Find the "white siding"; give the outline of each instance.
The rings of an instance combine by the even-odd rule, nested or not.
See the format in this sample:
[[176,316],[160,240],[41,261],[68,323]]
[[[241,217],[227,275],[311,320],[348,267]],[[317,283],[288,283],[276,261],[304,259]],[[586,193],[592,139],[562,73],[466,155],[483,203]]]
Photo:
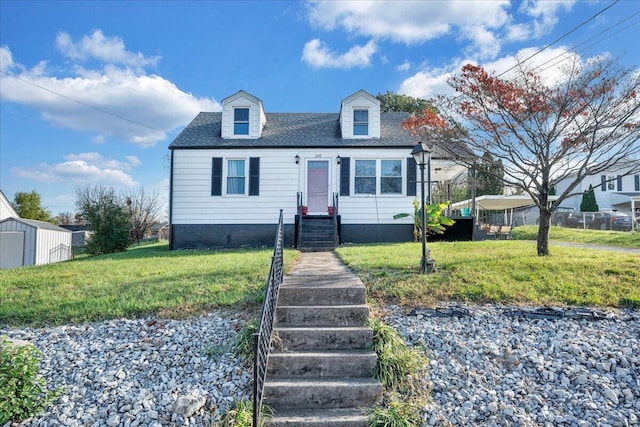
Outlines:
[[[260,100],[251,95],[241,91],[236,94],[228,98],[223,101],[221,138],[251,139],[255,139],[261,136],[262,129],[267,120]],[[233,112],[234,108],[249,108],[249,135],[233,135],[234,116]]]
[[[612,195],[622,192],[625,193],[635,192],[635,178],[634,174],[622,177],[622,188],[618,192],[617,180],[613,179],[613,190],[609,189],[602,191],[601,184],[601,175],[605,175],[609,178],[614,178],[625,173],[625,170],[613,170],[608,172],[586,177],[585,177],[574,190],[575,193],[580,193],[588,191],[590,185],[594,186],[594,193],[596,197],[596,201],[600,210],[607,210],[613,208],[612,199]],[[572,207],[579,211],[582,200],[582,195],[578,194],[567,199],[560,204],[563,206]],[[556,187],[557,194],[561,194],[567,187],[572,177],[560,182]]]
[[[173,224],[268,224],[277,220],[279,209],[284,209],[284,222],[293,223],[296,212],[297,192],[302,192],[306,204],[306,165],[309,160],[329,160],[329,206],[332,193],[339,192],[339,180],[340,168],[337,162],[338,154],[344,161],[349,156],[351,163],[350,196],[340,196],[339,209],[343,224],[412,223],[411,219],[394,220],[393,215],[402,212],[413,213],[412,196],[406,197],[406,159],[411,151],[406,148],[394,149],[239,149],[217,150],[173,150],[172,220]],[[239,158],[260,157],[260,196],[211,196],[212,157]],[[353,195],[354,159],[398,159],[402,161],[403,179],[403,195]],[[296,154],[300,157],[299,165],[294,162]]]
[[72,232],[68,231],[66,232],[41,228],[37,230],[36,247],[36,265],[40,265],[69,260],[72,256]]
[[[340,116],[340,125],[343,138],[380,138],[380,102],[374,97],[363,91],[359,91],[342,101]],[[364,109],[368,110],[369,130],[368,128],[369,135],[353,135],[353,111],[357,109]]]
[[0,191],[0,221],[9,218],[14,217],[18,217],[17,213],[8,200],[2,191]]

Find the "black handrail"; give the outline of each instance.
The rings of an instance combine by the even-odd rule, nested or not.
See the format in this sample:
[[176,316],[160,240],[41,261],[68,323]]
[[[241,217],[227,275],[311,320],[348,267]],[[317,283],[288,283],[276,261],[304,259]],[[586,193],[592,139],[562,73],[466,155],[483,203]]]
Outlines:
[[261,416],[262,401],[269,354],[271,347],[272,333],[275,320],[275,314],[279,288],[283,280],[283,255],[284,239],[283,212],[281,209],[279,218],[270,270],[269,274],[257,332],[254,336],[255,338],[254,349],[254,372],[253,395],[253,427],[258,427]]
[[298,220],[296,234],[297,238],[295,244],[295,248],[300,248],[301,242],[302,227],[303,211],[303,192],[297,192],[297,212]]
[[338,227],[337,223],[338,213],[339,195],[336,191],[333,194],[333,202],[332,200],[333,206],[332,213],[335,237],[335,245],[338,246],[339,242],[338,231]]

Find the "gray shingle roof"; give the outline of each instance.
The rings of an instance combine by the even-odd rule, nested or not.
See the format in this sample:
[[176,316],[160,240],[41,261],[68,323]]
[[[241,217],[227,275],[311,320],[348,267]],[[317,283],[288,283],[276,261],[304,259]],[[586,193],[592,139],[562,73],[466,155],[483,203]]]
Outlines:
[[221,139],[221,119],[222,113],[201,112],[175,139],[169,146],[170,149],[201,148],[263,148],[267,147],[278,148],[303,147],[404,147],[411,148],[416,142],[416,137],[401,128],[402,120],[408,117],[408,113],[397,112],[381,113],[381,138],[361,139],[343,139],[340,134],[339,113],[266,113],[267,120],[260,138],[256,139]]

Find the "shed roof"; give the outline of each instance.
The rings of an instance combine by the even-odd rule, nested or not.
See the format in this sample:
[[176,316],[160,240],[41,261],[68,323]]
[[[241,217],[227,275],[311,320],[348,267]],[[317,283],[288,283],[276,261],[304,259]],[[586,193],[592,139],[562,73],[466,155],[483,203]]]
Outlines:
[[19,218],[8,218],[1,221],[0,222],[1,223],[12,221],[16,221],[36,228],[45,229],[64,232],[71,233],[71,231],[56,225],[48,222],[29,219]]

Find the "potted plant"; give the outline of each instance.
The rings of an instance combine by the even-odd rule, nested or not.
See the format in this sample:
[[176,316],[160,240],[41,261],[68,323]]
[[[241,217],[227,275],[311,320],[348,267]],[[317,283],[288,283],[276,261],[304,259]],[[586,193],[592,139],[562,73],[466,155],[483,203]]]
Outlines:
[[334,209],[334,207],[332,206],[328,206],[328,213],[329,215],[333,215]]
[[302,215],[305,216],[307,215],[308,211],[308,207],[303,205],[301,208],[302,208]]

